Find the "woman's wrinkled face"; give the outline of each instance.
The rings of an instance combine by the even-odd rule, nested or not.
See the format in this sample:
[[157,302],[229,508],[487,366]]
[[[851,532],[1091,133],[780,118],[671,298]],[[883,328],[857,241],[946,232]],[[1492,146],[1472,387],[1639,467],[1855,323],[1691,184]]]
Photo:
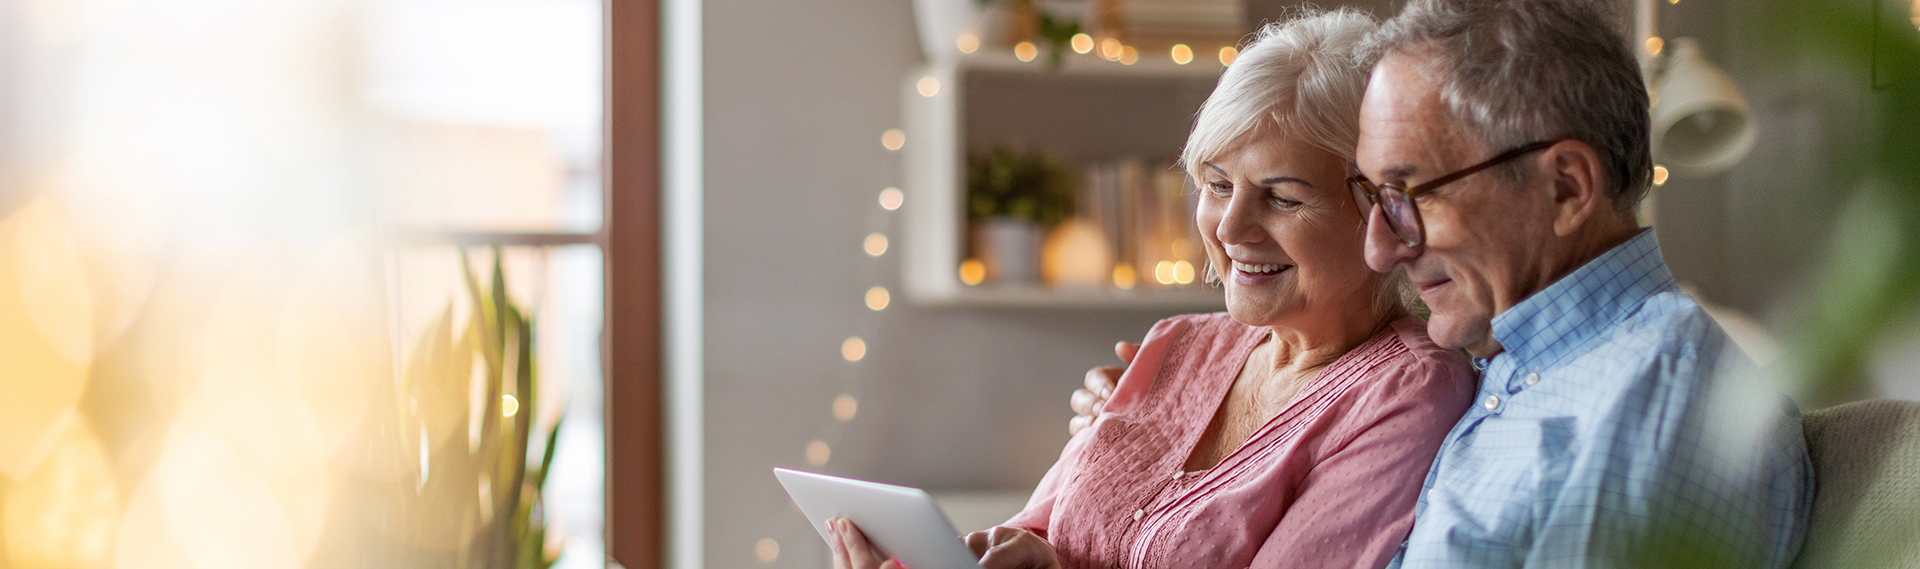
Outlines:
[[1302,326],[1319,319],[1344,318],[1371,302],[1378,286],[1363,258],[1362,219],[1344,182],[1348,174],[1341,158],[1294,137],[1275,134],[1273,128],[1263,128],[1248,136],[1242,143],[1203,163],[1193,175],[1202,195],[1195,219],[1210,262],[1224,284],[1227,311],[1239,322],[1255,326]]

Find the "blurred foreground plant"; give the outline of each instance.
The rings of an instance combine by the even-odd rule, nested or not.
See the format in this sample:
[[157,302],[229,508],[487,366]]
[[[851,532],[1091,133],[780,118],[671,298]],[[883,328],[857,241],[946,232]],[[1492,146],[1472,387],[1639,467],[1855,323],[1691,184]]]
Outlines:
[[[556,557],[548,551],[541,493],[553,457],[560,420],[546,430],[538,456],[529,456],[536,400],[531,319],[508,300],[499,248],[495,248],[489,285],[483,289],[463,252],[460,258],[473,312],[463,330],[455,332],[453,306],[443,310],[418,339],[402,379],[401,440],[420,456],[413,484],[398,487],[404,529],[411,544],[452,555],[432,556],[461,568],[518,569],[551,567]],[[479,380],[479,417],[472,417],[476,374]]]

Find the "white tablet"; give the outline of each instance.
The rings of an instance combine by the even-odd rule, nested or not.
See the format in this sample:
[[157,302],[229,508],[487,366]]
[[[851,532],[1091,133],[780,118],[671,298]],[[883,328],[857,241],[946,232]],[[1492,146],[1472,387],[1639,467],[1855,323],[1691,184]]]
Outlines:
[[912,569],[978,569],[977,559],[961,541],[958,533],[928,494],[920,489],[776,468],[773,472],[824,540],[829,538],[825,523],[831,518],[844,517],[852,520],[884,557],[896,557]]

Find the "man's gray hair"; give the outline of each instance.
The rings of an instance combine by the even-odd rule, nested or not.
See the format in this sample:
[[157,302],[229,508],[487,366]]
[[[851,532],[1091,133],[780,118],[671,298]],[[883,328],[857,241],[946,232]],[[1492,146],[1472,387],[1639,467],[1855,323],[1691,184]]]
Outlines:
[[[1441,101],[1490,154],[1535,141],[1569,138],[1587,143],[1598,152],[1608,190],[1619,212],[1632,214],[1651,186],[1649,96],[1615,2],[1603,0],[1414,0],[1396,17],[1384,23],[1360,45],[1360,58],[1371,65],[1394,53],[1431,58],[1424,71],[1441,88]],[[1525,169],[1517,163],[1506,169],[1517,180]]]

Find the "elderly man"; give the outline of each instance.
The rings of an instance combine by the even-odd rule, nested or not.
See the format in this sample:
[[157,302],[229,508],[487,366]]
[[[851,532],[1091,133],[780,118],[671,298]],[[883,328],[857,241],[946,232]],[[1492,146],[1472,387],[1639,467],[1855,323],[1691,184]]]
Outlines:
[[[1635,209],[1650,185],[1648,96],[1630,48],[1601,6],[1576,0],[1417,0],[1372,36],[1361,55],[1375,62],[1361,111],[1355,198],[1370,207],[1366,256],[1375,271],[1405,270],[1431,312],[1428,329],[1436,343],[1470,352],[1483,372],[1477,403],[1452,429],[1428,474],[1411,534],[1391,567],[1787,567],[1803,539],[1813,485],[1797,409],[1746,371],[1748,362],[1698,304],[1675,286],[1652,231],[1638,227]],[[1089,374],[1090,391],[1076,392],[1075,409],[1094,412],[1110,369]]]
[[1355,197],[1371,202],[1366,257],[1376,271],[1404,269],[1432,312],[1428,326],[1436,343],[1469,351],[1483,366],[1479,403],[1452,429],[1429,474],[1411,535],[1395,564],[1407,567],[1786,567],[1800,548],[1812,495],[1811,471],[1796,408],[1743,369],[1744,358],[1698,304],[1675,286],[1652,230],[1638,228],[1634,211],[1650,185],[1648,97],[1631,50],[1599,6],[1573,0],[1433,0],[1416,2],[1371,37],[1362,55],[1376,61],[1362,108]]

